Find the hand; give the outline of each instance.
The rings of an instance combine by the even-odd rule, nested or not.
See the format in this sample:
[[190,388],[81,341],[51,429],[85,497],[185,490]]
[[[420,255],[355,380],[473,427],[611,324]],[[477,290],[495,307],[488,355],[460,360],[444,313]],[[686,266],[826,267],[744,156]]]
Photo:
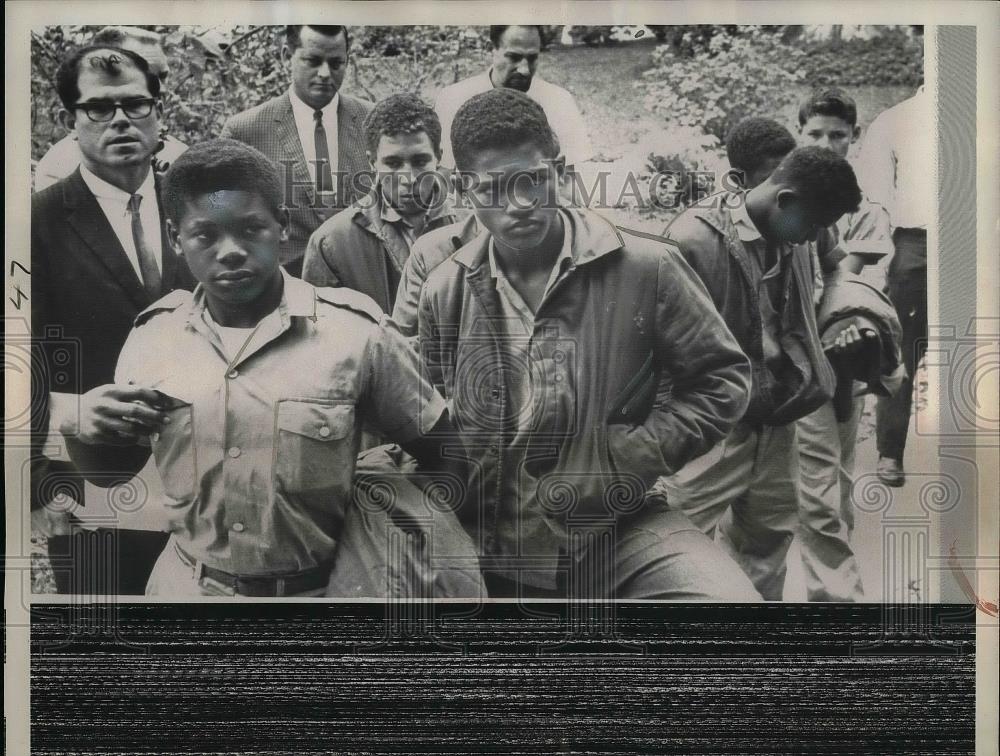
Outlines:
[[856,325],[851,324],[840,332],[830,350],[833,356],[840,358],[848,358],[856,356],[862,349],[867,341],[877,338],[877,334],[870,329],[859,330]]
[[155,432],[159,432],[169,419],[165,413],[158,409],[159,394],[153,390],[130,385],[105,384],[84,394],[79,398],[79,418],[75,427],[59,428],[64,435],[73,436],[79,441],[86,444],[133,445]]

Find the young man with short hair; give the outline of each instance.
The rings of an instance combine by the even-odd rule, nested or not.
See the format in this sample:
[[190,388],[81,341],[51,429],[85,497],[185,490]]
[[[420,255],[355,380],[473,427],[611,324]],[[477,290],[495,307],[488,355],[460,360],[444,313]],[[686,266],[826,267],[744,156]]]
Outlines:
[[455,222],[457,218],[448,199],[445,179],[436,171],[441,152],[441,127],[436,113],[417,96],[403,93],[391,96],[377,104],[369,114],[364,127],[367,154],[376,177],[371,192],[328,220],[312,234],[304,257],[303,278],[316,286],[344,286],[368,294],[387,314],[392,312],[403,268],[417,239],[428,232]]
[[746,361],[699,282],[674,248],[660,238],[619,229],[592,211],[560,206],[558,153],[544,109],[522,93],[501,87],[472,97],[456,112],[451,135],[457,168],[470,178],[465,188],[483,231],[433,270],[421,292],[419,318],[420,346],[432,380],[445,394],[474,468],[471,489],[479,502],[460,513],[478,547],[491,596],[753,600],[757,595],[736,566],[680,512],[645,494],[657,476],[679,468],[724,436],[744,410],[749,379]]
[[[851,271],[839,270],[818,282],[818,324],[821,335],[828,327],[854,326],[853,335],[866,342],[849,353],[833,353],[837,376],[835,398],[799,420],[797,430],[800,455],[800,546],[809,601],[860,601],[864,596],[860,570],[849,541],[855,524],[852,494],[857,430],[866,397],[855,393],[855,375],[873,375],[866,363],[875,362],[873,390],[885,394],[899,387],[899,359],[879,359],[883,353],[895,354],[899,328],[890,303],[881,292],[885,279],[877,262],[861,270],[866,255],[886,256],[892,252],[889,219],[886,210],[863,197],[858,210],[844,215],[829,229],[845,252],[859,258]],[[800,144],[827,148],[846,160],[851,146],[860,137],[855,101],[842,91],[834,88],[816,92],[801,104],[798,115]]]
[[452,434],[443,400],[423,378],[416,353],[368,297],[346,289],[318,289],[279,268],[279,249],[289,227],[277,168],[260,152],[233,140],[215,140],[195,145],[166,174],[165,201],[170,242],[187,261],[200,284],[193,294],[175,291],[140,314],[119,359],[115,378],[138,394],[122,418],[129,447],[72,444],[72,455],[86,472],[136,471],[150,454],[149,446],[135,445],[138,436],[148,436],[164,485],[172,538],[151,575],[147,593],[178,595],[324,595],[352,502],[355,468],[362,423],[368,423],[400,444],[430,471],[443,467],[440,444]]
[[[685,511],[705,532],[716,533],[766,600],[782,599],[787,549],[798,528],[798,495],[799,477],[795,422],[831,398],[835,377],[821,343],[816,323],[813,258],[807,242],[829,234],[825,227],[856,208],[861,198],[853,172],[845,160],[821,148],[801,148],[788,153],[771,175],[748,191],[726,194],[714,208],[691,207],[675,219],[668,234],[706,286],[715,305],[750,360],[753,374],[749,406],[737,426],[724,441],[660,483],[669,502]],[[820,261],[825,269],[833,269],[843,254],[825,239],[818,249],[829,250]]]
[[749,191],[767,179],[781,162],[796,146],[795,138],[787,129],[772,119],[761,117],[749,117],[739,122],[729,133],[726,140],[726,150],[727,158],[742,189]]

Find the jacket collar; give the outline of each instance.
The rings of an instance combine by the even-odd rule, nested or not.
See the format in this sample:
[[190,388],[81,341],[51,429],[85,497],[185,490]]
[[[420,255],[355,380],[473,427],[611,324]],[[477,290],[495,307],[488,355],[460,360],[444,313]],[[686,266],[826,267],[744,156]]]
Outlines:
[[[573,267],[579,267],[601,258],[624,247],[624,241],[616,227],[609,221],[595,211],[569,207],[563,207],[558,211],[572,236],[572,247]],[[484,265],[489,266],[488,253],[492,236],[489,231],[484,229],[480,234],[456,251],[452,259],[471,273]]]
[[[360,200],[354,203],[353,221],[362,228],[371,229],[374,234],[394,215],[399,216],[392,208],[387,206],[377,186]],[[425,215],[424,232],[433,227],[451,222],[455,217],[455,210],[448,197],[440,198],[437,195]]]

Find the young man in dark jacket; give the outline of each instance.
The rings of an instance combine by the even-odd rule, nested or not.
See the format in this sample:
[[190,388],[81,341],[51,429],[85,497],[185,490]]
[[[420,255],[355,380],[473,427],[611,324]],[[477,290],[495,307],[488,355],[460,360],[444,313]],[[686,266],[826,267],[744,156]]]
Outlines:
[[436,113],[414,94],[396,94],[378,103],[365,120],[366,150],[376,179],[370,192],[328,220],[311,235],[305,254],[302,278],[317,286],[343,286],[368,294],[387,314],[392,312],[403,269],[415,241],[426,233],[454,223],[458,219],[447,197],[443,178],[436,171],[441,152],[441,127]]
[[681,507],[705,532],[714,533],[741,565],[765,600],[782,599],[787,549],[798,528],[798,456],[795,421],[818,408],[832,397],[835,379],[817,332],[814,294],[816,271],[807,241],[816,241],[822,268],[833,270],[844,254],[827,237],[828,229],[842,214],[856,210],[861,195],[849,163],[830,151],[810,146],[791,152],[770,176],[749,191],[725,195],[711,208],[690,207],[672,223],[668,235],[708,288],[713,301],[751,362],[753,375],[749,407],[732,433],[721,443],[661,483],[670,505]]
[[749,365],[700,283],[674,247],[662,239],[619,229],[592,211],[559,206],[559,167],[551,129],[541,107],[521,93],[500,88],[473,97],[458,110],[450,135],[457,166],[483,232],[432,271],[420,294],[419,343],[433,382],[443,391],[475,470],[470,486],[474,505],[459,514],[479,548],[490,595],[666,599],[755,600],[756,594],[740,570],[680,512],[645,494],[657,477],[676,470],[723,438],[745,410]]

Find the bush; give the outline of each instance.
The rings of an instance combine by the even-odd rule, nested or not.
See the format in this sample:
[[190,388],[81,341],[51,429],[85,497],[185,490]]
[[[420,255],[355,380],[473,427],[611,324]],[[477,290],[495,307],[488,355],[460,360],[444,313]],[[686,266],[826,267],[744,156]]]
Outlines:
[[864,85],[917,87],[923,80],[923,37],[918,35],[911,38],[900,30],[895,30],[868,40],[857,38],[841,42],[828,42],[808,47],[801,61],[806,81],[813,87],[832,86],[846,87]]
[[653,54],[654,67],[644,72],[639,86],[645,88],[645,106],[663,117],[668,126],[702,130],[722,143],[733,126],[746,117],[763,113],[776,113],[794,100],[803,75],[796,70],[803,51],[782,42],[780,32],[768,31],[760,27],[744,27],[742,34],[733,34],[725,29],[718,29],[705,40],[693,36],[681,43],[692,45],[692,55],[674,53],[673,45],[658,46]]
[[[164,130],[188,144],[219,135],[226,118],[286,91],[290,82],[288,70],[280,60],[283,26],[235,26],[222,29],[190,27],[144,27],[164,34],[164,45],[171,67],[164,97]],[[488,37],[486,27],[352,27],[352,64],[343,90],[374,101],[396,92],[416,91],[430,98],[438,89],[484,69],[487,65]],[[87,44],[99,26],[50,26],[32,34],[31,103],[32,158],[37,160],[66,133],[55,120],[60,107],[55,87],[55,73],[60,62],[77,47]]]

